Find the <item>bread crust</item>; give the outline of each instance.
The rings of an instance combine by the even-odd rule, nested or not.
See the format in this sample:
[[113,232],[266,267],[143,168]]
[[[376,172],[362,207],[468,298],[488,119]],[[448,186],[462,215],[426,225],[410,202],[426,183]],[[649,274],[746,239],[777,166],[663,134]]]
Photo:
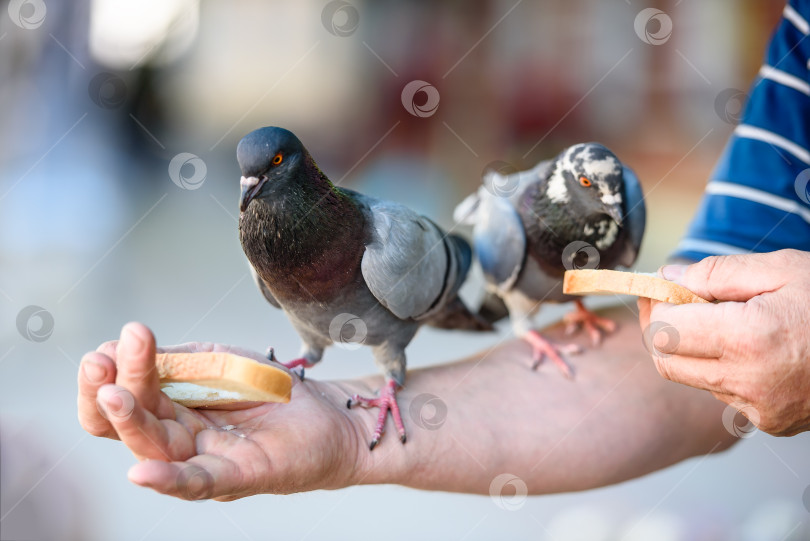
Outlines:
[[162,389],[172,400],[188,407],[220,407],[224,405],[248,402],[289,402],[291,393],[292,379],[288,373],[274,366],[263,364],[251,359],[224,352],[205,352],[201,353],[160,353],[156,355],[156,364]]
[[564,294],[580,295],[603,294],[626,294],[649,298],[673,304],[702,303],[711,302],[691,292],[684,287],[656,276],[638,273],[595,269],[566,270],[564,277],[563,290]]

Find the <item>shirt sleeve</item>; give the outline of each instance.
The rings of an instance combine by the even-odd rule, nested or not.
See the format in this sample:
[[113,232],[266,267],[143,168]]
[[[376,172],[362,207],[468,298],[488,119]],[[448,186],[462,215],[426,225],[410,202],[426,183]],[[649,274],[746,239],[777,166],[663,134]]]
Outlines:
[[686,234],[677,247],[673,257],[698,261],[708,256],[772,251],[784,248],[794,248],[810,252],[810,22],[810,0],[791,0],[784,9],[782,18],[770,42],[764,62],[751,88],[741,123],[736,127],[706,187],[703,198]]

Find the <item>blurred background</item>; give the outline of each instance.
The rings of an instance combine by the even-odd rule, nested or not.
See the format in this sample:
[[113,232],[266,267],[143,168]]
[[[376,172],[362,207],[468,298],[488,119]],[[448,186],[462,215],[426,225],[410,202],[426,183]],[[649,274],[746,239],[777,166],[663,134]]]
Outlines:
[[[76,375],[81,354],[116,336],[124,322],[137,319],[151,326],[162,345],[197,340],[237,344],[261,351],[271,342],[281,358],[292,358],[299,340],[282,314],[265,303],[250,278],[237,237],[238,170],[234,148],[243,134],[263,125],[287,126],[301,138],[333,181],[378,197],[400,201],[450,227],[454,205],[479,185],[482,170],[497,159],[523,170],[579,141],[600,140],[637,171],[647,194],[648,230],[637,268],[652,272],[664,261],[688,223],[712,167],[736,122],[783,1],[501,1],[473,2],[104,0],[5,0],[0,3],[0,463],[0,539],[266,539],[352,539],[384,532],[388,539],[554,539],[763,540],[810,539],[808,435],[779,440],[757,432],[722,455],[696,458],[636,481],[584,493],[528,498],[516,512],[500,508],[488,497],[422,492],[389,485],[285,496],[259,496],[227,504],[181,502],[129,484],[125,474],[134,459],[121,444],[86,436],[75,419]],[[491,346],[509,332],[495,338],[423,330],[408,350],[410,367],[454,360]],[[332,349],[311,378],[346,378],[376,372],[369,352]],[[538,323],[554,321],[566,308],[543,308]]]

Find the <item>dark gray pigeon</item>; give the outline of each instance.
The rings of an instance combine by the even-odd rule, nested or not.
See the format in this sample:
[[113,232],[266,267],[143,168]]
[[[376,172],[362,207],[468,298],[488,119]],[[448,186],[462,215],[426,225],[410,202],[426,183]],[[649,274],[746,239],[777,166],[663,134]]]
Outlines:
[[628,267],[635,262],[645,228],[646,214],[641,187],[635,174],[604,146],[596,143],[584,143],[567,148],[553,159],[542,162],[532,169],[506,175],[491,170],[484,174],[484,185],[457,206],[454,215],[456,221],[474,225],[474,247],[491,293],[482,307],[481,315],[492,321],[509,314],[515,334],[532,344],[535,369],[547,354],[568,377],[572,377],[571,369],[560,355],[560,351],[575,353],[579,348],[573,345],[555,346],[531,328],[532,317],[543,302],[576,301],[577,311],[566,316],[569,332],[580,325],[585,326],[596,346],[601,339],[600,329],[609,332],[615,330],[615,323],[587,311],[579,298],[562,294],[562,281],[565,270],[579,268],[613,268],[620,265]]
[[266,127],[247,134],[237,146],[237,158],[242,172],[239,231],[241,244],[250,263],[259,288],[269,303],[285,312],[304,342],[299,358],[284,364],[288,367],[309,367],[320,361],[325,348],[334,342],[370,346],[376,361],[387,379],[377,398],[351,397],[348,403],[381,408],[370,449],[379,442],[389,409],[404,444],[406,435],[395,397],[397,387],[404,384],[406,365],[405,349],[423,322],[443,328],[486,330],[492,327],[467,309],[456,295],[471,265],[471,248],[462,238],[444,233],[435,223],[399,204],[374,199],[333,185],[294,134],[282,128]]

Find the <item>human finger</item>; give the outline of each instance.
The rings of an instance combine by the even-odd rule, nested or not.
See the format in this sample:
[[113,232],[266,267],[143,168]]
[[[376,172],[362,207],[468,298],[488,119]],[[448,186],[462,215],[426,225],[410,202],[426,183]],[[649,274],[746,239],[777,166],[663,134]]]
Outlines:
[[691,265],[666,265],[658,271],[664,278],[674,281],[707,300],[738,301],[746,301],[762,293],[778,289],[787,283],[789,274],[784,271],[791,264],[789,252],[782,251],[763,254],[747,254],[724,256],[711,256]]
[[650,313],[650,323],[645,332],[645,339],[653,344],[658,352],[663,354],[705,358],[721,358],[730,344],[738,340],[744,307],[744,303],[696,304],[676,305],[660,302],[652,302]]
[[200,500],[216,498],[233,499],[231,496],[244,490],[241,473],[237,465],[231,460],[225,457],[210,455],[199,455],[188,461],[180,462],[145,461],[132,466],[128,473],[129,480],[138,485],[150,488],[164,494],[188,500]]
[[131,392],[138,403],[161,418],[174,418],[174,410],[170,400],[161,392],[159,376],[155,363],[155,340],[151,332],[145,325],[138,323],[128,323],[122,328],[121,337],[117,344],[116,351],[117,374],[115,383]]
[[727,379],[725,372],[726,368],[719,360],[693,357],[660,355],[653,354],[652,358],[657,370],[662,377],[671,381],[716,393],[727,393],[726,383]]
[[78,418],[82,428],[92,435],[100,437],[106,437],[117,439],[117,435],[108,421],[100,413],[97,407],[97,393],[100,386],[115,382],[116,368],[114,363],[108,356],[95,352],[85,354],[81,361],[78,376],[78,395],[77,399],[78,413]]
[[134,395],[127,389],[118,385],[110,384],[101,387],[98,392],[98,405],[100,410],[106,417],[122,442],[140,459],[155,459],[167,461],[187,459],[195,454],[194,438],[184,426],[175,421],[161,421],[150,411],[139,404]]

